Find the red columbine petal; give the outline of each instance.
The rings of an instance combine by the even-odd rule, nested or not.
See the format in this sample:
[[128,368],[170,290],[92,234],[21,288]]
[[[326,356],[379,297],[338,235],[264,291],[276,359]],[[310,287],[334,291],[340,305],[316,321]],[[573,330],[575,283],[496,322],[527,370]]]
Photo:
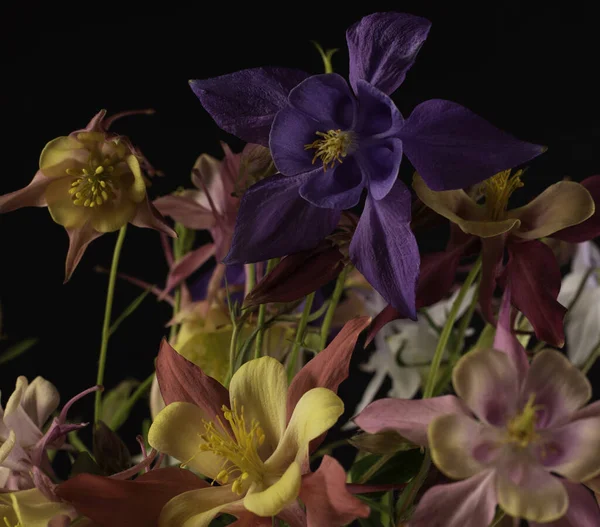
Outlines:
[[347,322],[343,328],[328,346],[302,368],[294,378],[288,389],[287,398],[287,416],[289,420],[297,403],[305,392],[313,388],[322,387],[332,390],[336,393],[339,386],[348,376],[351,356],[356,344],[359,334],[368,326],[371,321],[370,317],[358,317]]
[[596,206],[594,214],[589,218],[580,224],[572,226],[554,233],[552,237],[565,241],[573,243],[578,243],[590,240],[600,235],[600,175],[595,175],[588,178],[580,183],[590,192]]
[[482,239],[482,262],[481,279],[479,289],[479,302],[482,312],[483,317],[490,323],[495,324],[495,319],[493,315],[491,305],[493,296],[496,286],[497,278],[500,273],[504,254],[505,242],[505,236],[501,235],[490,238]]
[[316,527],[327,526],[334,527],[346,525],[358,517],[367,518],[370,513],[369,507],[350,493],[346,487],[346,474],[341,465],[334,458],[325,455],[318,470],[303,477],[300,492],[300,498],[306,505],[308,527]]
[[222,405],[229,405],[229,395],[227,389],[216,380],[203,373],[201,369],[186,359],[171,347],[167,340],[163,339],[157,359],[156,366],[157,378],[161,393],[166,405],[178,401],[192,403],[199,407],[208,415],[220,415]]
[[287,256],[281,260],[273,270],[258,283],[244,301],[245,306],[250,307],[269,302],[291,302],[304,297],[335,279],[344,268],[344,256],[335,245],[328,241],[324,240],[316,248],[298,252]]
[[375,336],[383,326],[392,321],[402,318],[403,316],[399,311],[389,304],[388,306],[381,311],[373,320],[369,328],[366,339],[365,343],[365,347],[369,345]]
[[52,180],[48,178],[39,170],[29,184],[25,187],[16,191],[0,196],[0,213],[10,212],[19,208],[30,206],[39,206],[37,207],[47,206],[45,195],[45,190]]
[[88,245],[94,240],[103,234],[94,230],[88,222],[83,227],[79,228],[66,229],[69,236],[69,249],[66,257],[65,270],[65,283],[69,280],[71,276],[82,257]]
[[552,250],[542,242],[536,240],[522,243],[512,243],[508,244],[509,254],[509,260],[502,276],[502,281],[511,289],[512,301],[513,305],[525,315],[534,328],[537,338],[554,346],[562,347],[564,343],[564,337],[563,318],[567,310],[556,300],[561,286],[561,274]]
[[189,471],[176,468],[162,468],[143,474],[133,481],[129,480],[125,481],[89,474],[80,474],[59,485],[56,490],[57,495],[74,506],[79,513],[91,519],[101,527],[156,527],[159,515],[164,505],[172,498],[182,493],[207,486],[205,482]]

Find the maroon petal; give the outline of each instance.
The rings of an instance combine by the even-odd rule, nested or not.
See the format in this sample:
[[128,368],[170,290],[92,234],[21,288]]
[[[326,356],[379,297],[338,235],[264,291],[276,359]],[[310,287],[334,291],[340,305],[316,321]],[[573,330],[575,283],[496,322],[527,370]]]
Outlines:
[[572,243],[578,243],[590,240],[596,237],[600,236],[600,175],[596,175],[585,179],[581,183],[590,193],[594,201],[596,206],[594,214],[589,218],[580,224],[572,226],[554,233],[551,237]]
[[567,309],[556,300],[561,286],[561,276],[559,268],[552,250],[542,242],[535,240],[522,243],[510,243],[508,247],[509,251],[509,260],[502,276],[502,281],[511,289],[512,301],[513,305],[525,315],[534,328],[537,338],[553,346],[562,347],[564,343],[564,336],[563,319]]
[[365,347],[370,343],[381,328],[391,321],[403,318],[403,315],[396,309],[393,306],[389,305],[381,311],[373,320],[369,328],[365,343]]
[[172,498],[184,492],[204,487],[206,483],[189,471],[176,468],[162,468],[143,474],[134,481],[128,480],[124,481],[90,474],[80,474],[59,485],[56,490],[58,496],[73,505],[79,513],[91,519],[102,527],[156,527],[159,515],[164,505]]
[[300,498],[306,505],[308,527],[320,527],[324,526],[335,527],[346,525],[358,517],[367,518],[370,513],[369,507],[350,493],[346,487],[346,475],[344,469],[334,458],[325,455],[317,471],[303,477],[300,492]]
[[229,395],[227,389],[216,380],[203,373],[201,369],[186,359],[171,347],[167,341],[163,338],[156,363],[157,378],[161,393],[166,405],[178,401],[191,403],[198,406],[210,416],[221,415],[221,407],[229,404]]
[[344,256],[335,245],[326,240],[319,244],[316,248],[292,254],[282,259],[274,269],[258,283],[244,301],[244,306],[249,307],[270,302],[292,302],[309,294],[325,285],[338,276],[344,267]]
[[66,258],[65,269],[65,283],[69,280],[71,276],[82,257],[88,245],[94,240],[103,234],[94,230],[88,222],[82,228],[66,229],[69,236],[69,247]]
[[505,245],[505,237],[501,235],[490,238],[482,239],[482,262],[481,279],[479,289],[479,304],[481,308],[483,316],[487,322],[495,325],[496,321],[492,311],[492,299],[496,286],[498,275],[500,274],[502,265]]
[[19,208],[30,206],[42,207],[47,205],[45,198],[45,193],[46,187],[53,181],[48,178],[39,170],[30,183],[25,187],[16,191],[0,196],[0,213],[10,212]]
[[356,344],[359,334],[368,326],[371,321],[370,317],[358,317],[347,322],[342,329],[328,346],[305,365],[294,378],[288,389],[287,400],[287,415],[289,420],[296,405],[304,393],[313,388],[322,387],[329,389],[337,393],[338,386],[348,377],[351,356]]

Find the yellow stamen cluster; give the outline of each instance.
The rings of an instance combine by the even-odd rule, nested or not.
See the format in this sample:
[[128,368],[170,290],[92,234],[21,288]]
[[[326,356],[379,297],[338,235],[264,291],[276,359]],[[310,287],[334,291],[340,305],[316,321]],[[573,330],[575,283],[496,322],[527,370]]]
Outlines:
[[68,191],[74,204],[78,206],[82,206],[91,208],[102,205],[116,197],[116,193],[117,185],[112,175],[114,171],[114,167],[109,159],[105,158],[102,162],[91,156],[89,166],[80,170],[68,169],[66,171],[69,176],[75,176],[70,189]]
[[247,426],[244,416],[244,406],[238,410],[235,400],[231,410],[225,406],[222,407],[224,417],[229,423],[233,434],[233,438],[226,432],[220,420],[217,416],[218,429],[213,422],[204,421],[205,433],[201,435],[202,442],[199,447],[200,452],[212,452],[225,460],[224,467],[215,478],[220,484],[226,484],[235,476],[231,490],[239,495],[244,493],[246,486],[244,482],[261,481],[264,471],[264,465],[258,453],[259,447],[264,443],[265,435],[259,423],[255,419]]
[[507,441],[521,448],[525,448],[537,439],[538,435],[535,429],[536,421],[536,413],[540,408],[539,404],[534,406],[535,394],[531,394],[526,404],[521,413],[511,419],[507,425]]
[[344,156],[345,158],[354,146],[354,136],[352,132],[348,131],[343,131],[339,129],[326,132],[316,132],[316,135],[323,138],[316,140],[312,143],[304,145],[304,150],[317,149],[312,161],[313,165],[317,159],[321,159],[323,163],[323,167],[325,171],[329,168],[333,167],[336,161],[342,164]]
[[4,525],[7,527],[22,527],[21,524],[21,522],[19,521],[14,525],[12,525],[7,517],[4,517],[3,520]]
[[491,220],[497,220],[502,219],[506,211],[509,199],[513,192],[524,185],[521,179],[523,171],[519,170],[511,175],[511,170],[506,170],[499,173],[490,178],[483,183],[483,192],[488,213]]

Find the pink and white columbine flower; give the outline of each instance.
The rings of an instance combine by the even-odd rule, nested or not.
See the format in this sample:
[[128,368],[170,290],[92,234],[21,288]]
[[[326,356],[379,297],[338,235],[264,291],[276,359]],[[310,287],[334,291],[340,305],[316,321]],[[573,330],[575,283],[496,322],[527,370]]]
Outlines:
[[423,496],[409,525],[413,527],[481,527],[491,524],[497,504],[510,516],[527,519],[532,525],[553,523],[556,527],[570,525],[589,527],[600,525],[600,513],[593,496],[580,484],[600,475],[600,402],[585,406],[591,397],[591,384],[561,353],[551,349],[540,351],[529,365],[525,352],[509,329],[510,309],[506,294],[493,349],[481,349],[468,353],[457,364],[453,372],[453,383],[456,394],[421,400],[382,399],[369,405],[355,420],[362,429],[371,433],[392,429],[413,442],[430,448],[433,462],[447,477],[464,481],[433,487]]

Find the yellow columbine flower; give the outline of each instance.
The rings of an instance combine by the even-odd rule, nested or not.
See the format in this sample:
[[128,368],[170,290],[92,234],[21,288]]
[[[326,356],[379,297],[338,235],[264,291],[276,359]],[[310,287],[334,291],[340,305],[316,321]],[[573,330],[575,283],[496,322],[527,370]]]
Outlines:
[[186,492],[172,499],[164,508],[158,525],[174,527],[192,524],[196,527],[208,526],[214,517],[221,512],[235,513],[246,510],[263,517],[275,516],[298,498],[303,465],[307,462],[309,443],[329,429],[344,411],[343,403],[333,391],[325,388],[312,388],[300,398],[288,422],[286,416],[287,379],[284,366],[272,357],[261,357],[245,364],[233,375],[229,389],[230,405],[223,407],[219,415],[208,415],[196,405],[185,402],[173,402],[158,414],[149,432],[149,442],[153,448],[179,459],[187,466],[213,480],[211,487]]
[[0,527],[46,527],[52,518],[60,515],[64,515],[70,517],[75,517],[76,513],[71,506],[63,502],[53,501],[48,500],[41,491],[36,488],[32,489],[6,493],[0,493]]

